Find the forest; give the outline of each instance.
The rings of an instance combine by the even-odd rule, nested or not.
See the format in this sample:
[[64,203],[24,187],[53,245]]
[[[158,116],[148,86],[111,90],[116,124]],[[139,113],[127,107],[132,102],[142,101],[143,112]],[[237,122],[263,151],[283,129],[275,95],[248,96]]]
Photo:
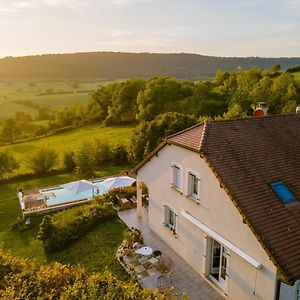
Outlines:
[[7,57],[0,60],[0,79],[5,80],[39,78],[39,80],[47,79],[56,80],[59,78],[65,79],[70,78],[96,78],[112,80],[119,79],[126,79],[134,77],[148,78],[155,76],[172,76],[178,79],[196,80],[212,78],[218,69],[229,71],[240,69],[244,70],[252,68],[266,69],[271,67],[276,64],[280,64],[283,69],[300,64],[300,57],[286,58],[238,57],[218,57],[193,54],[180,53],[176,54],[144,53],[128,53],[106,52],[91,52],[89,53],[61,54],[55,54],[19,57]]

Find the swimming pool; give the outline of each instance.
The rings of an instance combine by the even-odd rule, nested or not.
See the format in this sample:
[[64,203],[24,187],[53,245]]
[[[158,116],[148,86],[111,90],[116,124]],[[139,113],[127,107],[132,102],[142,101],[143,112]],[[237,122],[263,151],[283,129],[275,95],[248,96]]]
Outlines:
[[105,194],[108,190],[108,188],[107,188],[100,183],[102,182],[97,181],[92,183],[98,187],[99,188],[91,190],[88,190],[84,192],[76,194],[74,194],[67,190],[62,187],[51,188],[47,189],[40,190],[41,193],[48,206],[50,206],[61,205],[61,204],[73,202],[85,199],[92,198],[94,194],[95,195],[101,195]]

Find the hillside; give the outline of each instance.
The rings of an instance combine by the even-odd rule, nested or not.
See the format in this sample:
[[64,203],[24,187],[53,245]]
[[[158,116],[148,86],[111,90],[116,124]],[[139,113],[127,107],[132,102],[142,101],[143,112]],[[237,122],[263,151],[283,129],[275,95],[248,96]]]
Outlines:
[[206,56],[195,54],[183,54],[135,53],[95,52],[88,53],[62,54],[53,54],[36,56],[16,57],[7,57],[0,60],[0,80],[7,80],[19,78],[24,79],[37,78],[41,79],[76,78],[80,78],[87,77],[91,78],[120,79],[136,77],[141,77],[146,78],[157,75],[170,75],[180,79],[187,79],[194,80],[206,78],[213,76],[218,69],[230,71],[238,68],[247,69],[256,67],[259,68],[269,68],[275,64],[280,64],[283,69],[300,64],[300,57],[290,58],[271,58],[249,57],[245,58],[233,57],[220,57]]
[[14,174],[27,174],[29,171],[26,166],[26,158],[28,154],[38,148],[53,148],[59,155],[59,160],[61,160],[65,151],[76,151],[82,144],[82,143],[95,141],[97,138],[102,142],[113,144],[126,144],[129,142],[132,132],[133,126],[123,126],[103,127],[93,124],[71,131],[43,138],[37,140],[24,142],[6,146],[1,146],[0,151],[8,149],[7,150],[14,154],[17,159],[20,163],[20,168]]

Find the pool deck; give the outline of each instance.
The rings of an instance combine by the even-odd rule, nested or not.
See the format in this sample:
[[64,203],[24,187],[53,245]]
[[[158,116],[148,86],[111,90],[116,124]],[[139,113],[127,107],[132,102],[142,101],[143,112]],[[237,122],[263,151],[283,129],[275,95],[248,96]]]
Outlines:
[[[23,196],[21,199],[19,196],[19,201],[22,211],[23,217],[27,217],[49,213],[59,210],[79,205],[89,202],[94,198],[92,197],[87,197],[80,199],[72,201],[54,205],[47,205],[46,201],[43,199],[42,190],[51,189],[57,189],[61,187],[61,185],[50,186],[44,187],[25,190],[23,192]],[[100,182],[108,178],[122,176],[122,174],[118,174],[113,176],[107,176],[99,178],[88,179],[87,181],[92,182]]]

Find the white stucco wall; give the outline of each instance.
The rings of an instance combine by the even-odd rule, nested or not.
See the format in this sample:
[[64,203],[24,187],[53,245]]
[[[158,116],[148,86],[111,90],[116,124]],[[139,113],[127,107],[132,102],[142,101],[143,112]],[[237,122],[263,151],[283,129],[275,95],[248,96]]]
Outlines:
[[[174,145],[166,145],[163,149],[138,171],[138,178],[144,182],[149,187],[149,226],[198,272],[203,275],[207,270],[206,265],[208,256],[206,243],[210,242],[205,233],[180,215],[181,211],[185,210],[190,213],[201,222],[235,245],[262,264],[262,269],[257,270],[245,260],[231,251],[229,261],[227,295],[227,299],[274,299],[276,284],[276,269],[247,225],[243,223],[241,215],[234,206],[226,193],[220,186],[218,181],[204,160],[198,154]],[[200,205],[194,201],[185,197],[187,193],[187,173],[191,169],[200,175]],[[183,167],[183,194],[170,187],[171,179],[171,167],[173,161]],[[163,205],[167,205],[177,213],[177,238],[163,225],[164,217],[164,210]]]

